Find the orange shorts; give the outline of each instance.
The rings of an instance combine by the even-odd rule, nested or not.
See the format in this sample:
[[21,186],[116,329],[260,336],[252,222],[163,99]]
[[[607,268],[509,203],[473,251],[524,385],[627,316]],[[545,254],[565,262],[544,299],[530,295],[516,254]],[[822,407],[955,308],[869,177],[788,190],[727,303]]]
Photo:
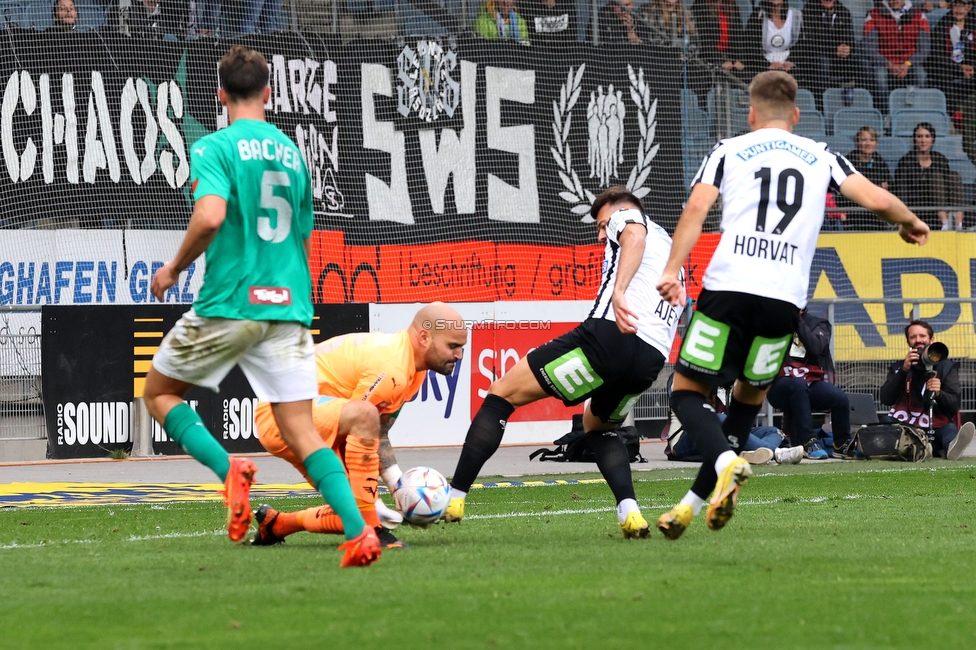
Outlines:
[[[286,444],[276,421],[270,403],[260,402],[256,410],[255,417],[257,436],[262,445],[268,452],[293,464],[314,487],[306,472],[302,463]],[[330,447],[343,459],[344,440],[338,440],[339,426],[342,408],[350,400],[343,398],[320,397],[313,401],[313,421],[316,429],[326,446]]]

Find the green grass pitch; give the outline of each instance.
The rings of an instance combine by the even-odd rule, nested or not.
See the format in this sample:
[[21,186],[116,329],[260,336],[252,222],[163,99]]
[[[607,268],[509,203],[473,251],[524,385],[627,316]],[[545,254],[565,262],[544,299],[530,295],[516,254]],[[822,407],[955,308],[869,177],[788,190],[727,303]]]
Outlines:
[[[0,519],[0,648],[834,648],[971,648],[976,642],[976,464],[936,462],[921,465],[873,462],[760,468],[744,490],[737,513],[725,531],[709,532],[700,516],[680,541],[622,539],[606,485],[593,484],[473,490],[469,497],[465,522],[425,530],[399,529],[412,548],[386,552],[379,563],[366,569],[338,569],[337,537],[297,534],[281,546],[266,548],[232,545],[220,531],[224,515],[218,502],[135,506],[2,510]],[[635,473],[638,498],[649,522],[677,501],[691,484],[691,469]],[[273,505],[293,510],[316,503],[295,499]]]

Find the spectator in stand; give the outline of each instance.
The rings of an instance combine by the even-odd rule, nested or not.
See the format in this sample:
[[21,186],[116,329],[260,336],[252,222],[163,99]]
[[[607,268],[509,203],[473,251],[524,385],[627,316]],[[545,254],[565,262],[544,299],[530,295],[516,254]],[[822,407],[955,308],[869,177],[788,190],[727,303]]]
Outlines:
[[704,60],[729,72],[744,80],[746,79],[744,57],[742,50],[744,42],[741,15],[735,0],[696,0],[691,8],[692,17],[697,30],[699,54]]
[[52,9],[53,27],[54,31],[65,32],[73,31],[77,27],[78,21],[78,12],[74,0],[57,0]]
[[684,6],[682,0],[652,0],[641,9],[653,36],[666,44],[683,49],[695,49],[696,28],[690,12]]
[[[899,162],[896,168],[894,182],[894,193],[920,217],[933,228],[940,227],[944,232],[952,229],[947,210],[930,211],[919,211],[916,207],[958,205],[962,204],[962,190],[960,177],[951,171],[946,157],[933,149],[936,134],[933,126],[927,122],[921,122],[915,127],[913,148]],[[964,215],[962,211],[956,211],[955,216],[955,228],[962,231]]]
[[577,21],[575,3],[570,0],[529,0],[523,4],[523,11],[528,26],[530,42],[534,44],[577,43]]
[[869,69],[867,77],[874,80],[875,106],[887,106],[889,93],[892,88],[909,85],[924,86],[926,79],[924,64],[930,53],[930,27],[924,13],[909,0],[884,0],[868,13],[864,26],[864,36],[862,43]]
[[933,429],[934,439],[930,438],[934,456],[956,461],[973,439],[974,427],[969,422],[959,430],[953,420],[958,412],[960,403],[959,363],[948,358],[940,359],[929,372],[920,360],[922,352],[935,340],[933,328],[924,320],[912,320],[905,329],[905,335],[910,348],[904,360],[894,362],[889,368],[885,383],[880,387],[879,396],[881,403],[892,406],[888,416],[882,419],[889,422],[900,422],[924,429]]
[[828,88],[855,84],[857,76],[857,69],[854,63],[853,50],[855,43],[851,13],[837,0],[821,0],[808,2],[805,7],[805,19],[803,36],[806,84],[815,95],[818,106],[822,111],[822,94]]
[[803,25],[803,16],[800,10],[788,6],[786,0],[761,0],[757,8],[750,17],[745,30],[747,64],[752,75],[768,70],[782,70],[796,76],[795,62],[798,58],[799,50],[798,46],[802,37]]
[[529,34],[527,21],[518,13],[513,0],[486,0],[474,22],[474,31],[483,38],[491,40],[509,40],[518,42],[522,44],[529,44]]
[[877,153],[878,137],[877,131],[872,126],[862,126],[857,132],[855,138],[857,147],[847,155],[848,160],[853,163],[856,169],[874,184],[888,190],[891,177],[890,169],[882,157]]
[[950,12],[945,15],[934,28],[933,43],[929,66],[933,85],[943,91],[947,98],[948,110],[957,126],[962,120],[961,107],[964,100],[976,91],[976,21],[976,17],[970,16],[973,0],[953,0]]
[[850,441],[850,408],[848,395],[833,383],[834,366],[830,350],[831,326],[828,320],[814,315],[807,310],[801,310],[797,330],[780,375],[774,382],[767,395],[769,403],[784,412],[784,428],[794,445],[803,445],[807,459],[821,460],[832,456],[824,449],[812,424],[812,411],[830,409],[833,437],[833,456],[853,459],[845,453]]
[[143,0],[126,7],[113,6],[108,17],[108,23],[118,25],[119,31],[129,36],[153,39],[176,39],[185,37],[188,18],[188,3],[184,0],[170,0],[162,3],[158,0]]
[[626,44],[639,45],[649,36],[644,25],[638,23],[634,14],[634,0],[611,0],[599,11],[600,44]]
[[[888,190],[891,179],[891,172],[885,160],[877,153],[878,137],[877,131],[872,126],[862,126],[855,135],[856,148],[847,155],[848,160],[852,163],[858,171],[874,184]],[[850,230],[873,230],[886,229],[886,225],[866,214],[855,212],[851,216],[851,222],[847,225]],[[851,203],[842,197],[838,197],[838,204],[843,207],[847,207]]]

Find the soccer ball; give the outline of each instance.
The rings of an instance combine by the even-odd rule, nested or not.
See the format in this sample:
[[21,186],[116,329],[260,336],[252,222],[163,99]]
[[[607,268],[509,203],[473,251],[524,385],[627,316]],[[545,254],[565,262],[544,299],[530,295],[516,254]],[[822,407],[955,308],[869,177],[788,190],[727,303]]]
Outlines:
[[440,518],[448,506],[450,494],[450,487],[444,476],[436,470],[423,466],[410,469],[403,474],[397,482],[394,497],[397,508],[408,523],[419,526],[428,526]]

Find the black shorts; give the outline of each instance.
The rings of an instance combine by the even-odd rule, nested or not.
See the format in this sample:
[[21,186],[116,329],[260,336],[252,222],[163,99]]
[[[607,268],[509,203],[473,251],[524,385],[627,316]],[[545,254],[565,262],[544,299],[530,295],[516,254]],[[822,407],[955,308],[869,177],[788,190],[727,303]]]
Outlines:
[[625,419],[643,392],[654,382],[667,360],[659,351],[635,335],[622,334],[613,321],[591,317],[571,331],[529,352],[526,362],[545,391],[568,406],[579,404],[589,398],[591,411],[604,422],[620,422]]
[[738,378],[760,388],[770,385],[779,373],[799,321],[799,309],[791,303],[745,293],[702,290],[696,310],[687,328],[675,370],[683,376],[714,386],[727,386]]

